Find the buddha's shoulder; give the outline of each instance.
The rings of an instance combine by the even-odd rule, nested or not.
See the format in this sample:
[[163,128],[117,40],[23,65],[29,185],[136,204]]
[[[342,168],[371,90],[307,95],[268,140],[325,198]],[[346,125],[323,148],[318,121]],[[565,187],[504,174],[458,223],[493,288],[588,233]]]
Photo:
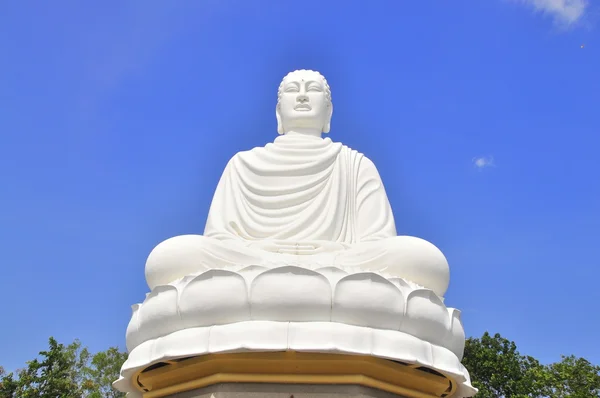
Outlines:
[[373,161],[370,159],[363,153],[344,144],[340,144],[341,146],[341,151],[348,153],[355,157],[359,160],[361,168],[374,168],[376,167]]
[[[328,137],[322,141],[325,145],[321,148],[323,151],[317,151],[321,154],[316,156],[337,156],[342,155],[351,157],[358,161],[354,164],[359,164],[361,169],[364,168],[375,168],[375,164],[365,155],[361,152],[346,145],[340,142],[331,141]],[[230,159],[228,163],[231,163],[241,161],[245,163],[255,161],[257,157],[261,158],[268,153],[278,153],[280,149],[276,143],[268,143],[264,146],[259,146],[249,149],[237,152]],[[316,152],[311,152],[311,156],[315,156]]]
[[262,153],[266,151],[268,151],[270,145],[272,145],[273,144],[269,143],[264,146],[259,146],[248,149],[242,150],[236,153],[230,158],[230,162],[236,160],[247,159],[247,158],[255,156]]
[[234,154],[229,160],[227,164],[228,166],[234,164],[242,163],[245,164],[252,164],[257,161],[257,159],[263,158],[266,153],[270,144],[268,144],[262,147],[256,147],[240,151]]

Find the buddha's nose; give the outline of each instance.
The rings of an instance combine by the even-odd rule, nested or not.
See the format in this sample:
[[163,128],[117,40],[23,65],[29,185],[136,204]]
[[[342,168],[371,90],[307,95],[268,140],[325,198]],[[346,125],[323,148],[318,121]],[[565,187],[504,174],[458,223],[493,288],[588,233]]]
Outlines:
[[301,103],[308,102],[309,100],[308,96],[302,93],[297,96],[297,101]]

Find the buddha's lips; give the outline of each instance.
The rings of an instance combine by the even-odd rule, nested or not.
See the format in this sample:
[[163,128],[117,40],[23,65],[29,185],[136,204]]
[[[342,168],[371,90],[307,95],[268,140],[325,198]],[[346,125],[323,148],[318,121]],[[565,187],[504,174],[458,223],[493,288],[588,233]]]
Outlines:
[[300,104],[302,105],[297,105],[293,108],[296,110],[299,111],[308,111],[312,109],[309,104]]

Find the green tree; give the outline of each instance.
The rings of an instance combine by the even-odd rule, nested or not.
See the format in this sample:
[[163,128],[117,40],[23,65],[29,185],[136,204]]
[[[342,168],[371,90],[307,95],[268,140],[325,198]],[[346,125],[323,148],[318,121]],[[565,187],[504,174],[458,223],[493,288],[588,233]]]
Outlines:
[[0,366],[0,398],[13,397],[16,393],[17,388],[17,384],[14,379],[12,374],[6,374],[4,368]]
[[581,398],[600,397],[600,366],[593,365],[584,358],[578,358],[574,356],[563,356],[561,361],[547,366],[547,370],[549,375],[551,390],[551,398]]
[[83,347],[80,341],[77,338],[74,342],[65,347],[65,354],[68,359],[70,367],[69,372],[69,377],[78,387],[79,385],[80,392],[83,391],[83,385],[85,381],[85,376],[91,356],[87,348]]
[[549,378],[544,367],[535,358],[520,355],[514,342],[508,340],[496,333],[493,337],[487,332],[480,338],[470,338],[466,340],[465,353],[463,362],[471,374],[473,385],[479,389],[478,398],[519,397],[548,397]]
[[487,332],[480,338],[470,338],[466,340],[465,354],[463,362],[470,372],[473,385],[479,389],[478,398],[496,398],[500,397],[513,398],[535,397],[564,398],[587,398],[600,397],[600,366],[595,366],[585,359],[572,356],[563,356],[561,361],[547,365],[543,365],[537,360],[529,356],[523,356],[518,351],[515,343],[504,338],[498,334],[492,336]]
[[118,347],[111,347],[108,350],[96,353],[91,360],[91,364],[85,368],[86,382],[85,380],[84,389],[88,394],[88,398],[120,398],[126,395],[119,392],[112,388],[112,382],[118,379],[120,372],[120,368],[127,358],[127,353],[119,351]]
[[49,340],[49,349],[40,353],[41,358],[32,360],[27,363],[27,368],[19,370],[16,379],[12,373],[2,377],[0,392],[0,398],[81,398],[81,392],[79,387],[72,377],[72,365],[68,354],[66,348],[51,337]]
[[111,347],[107,351],[99,352],[92,356],[87,349],[77,340],[67,346],[58,343],[52,336],[49,340],[49,349],[40,353],[40,358],[27,362],[27,367],[14,373],[7,373],[0,367],[0,398],[120,398],[126,395],[112,389],[112,382],[118,378],[121,365],[127,359],[127,354],[120,352],[116,347]]

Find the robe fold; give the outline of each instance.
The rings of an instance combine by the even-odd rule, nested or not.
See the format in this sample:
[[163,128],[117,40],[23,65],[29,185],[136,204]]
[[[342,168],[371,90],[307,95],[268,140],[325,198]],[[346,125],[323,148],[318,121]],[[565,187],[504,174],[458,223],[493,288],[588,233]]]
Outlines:
[[224,241],[232,239],[246,241],[270,240],[296,242],[327,241],[347,245],[383,239],[396,236],[393,214],[384,188],[375,165],[362,154],[330,139],[300,135],[283,135],[265,146],[236,154],[228,163],[220,180],[213,198],[203,236]]

